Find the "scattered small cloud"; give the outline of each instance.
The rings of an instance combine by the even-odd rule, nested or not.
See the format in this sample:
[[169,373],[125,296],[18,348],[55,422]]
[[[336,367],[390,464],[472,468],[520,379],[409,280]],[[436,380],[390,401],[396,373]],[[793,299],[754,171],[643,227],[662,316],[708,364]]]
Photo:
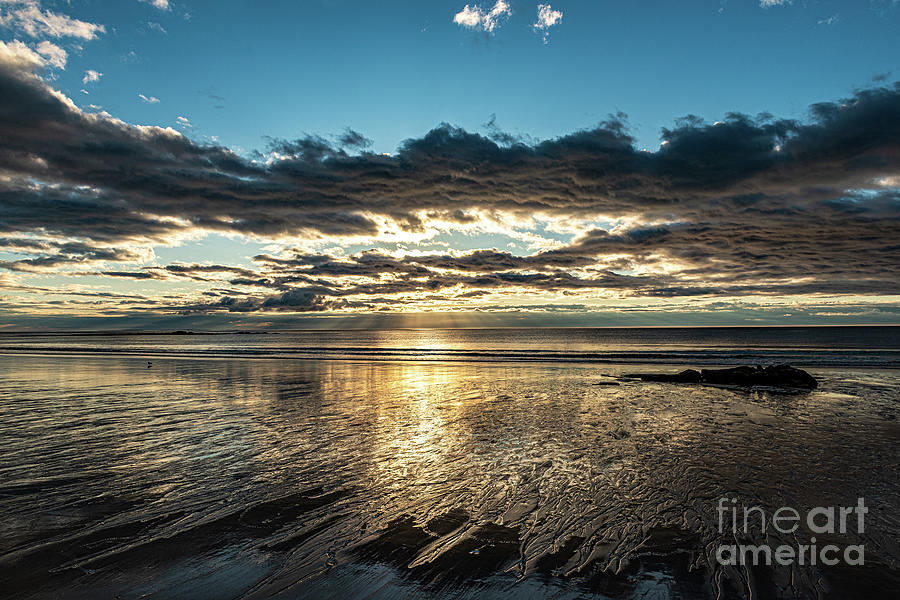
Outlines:
[[92,69],[88,69],[90,70],[86,70],[82,79],[82,83],[85,85],[89,83],[97,82],[104,74]]
[[190,123],[189,119],[183,116],[178,116],[176,120],[177,125],[182,128],[191,128],[194,126]]
[[158,9],[166,11],[170,10],[169,0],[139,0],[143,3],[149,4],[153,6]]
[[534,31],[543,33],[543,43],[548,44],[549,28],[559,23],[564,15],[561,11],[552,9],[551,4],[539,4],[537,8],[538,10],[538,16],[537,20],[533,25]]
[[900,7],[900,0],[869,0],[869,7],[871,11],[880,16],[884,16],[889,11]]
[[768,8],[776,6],[783,6],[791,4],[793,0],[760,0],[760,6],[764,8]]
[[36,50],[44,59],[46,64],[60,69],[64,69],[68,58],[67,52],[58,46],[46,40],[41,42],[36,46]]
[[826,19],[820,19],[817,23],[817,25],[821,25],[830,26],[835,24],[839,22],[839,16],[836,14],[831,16]]
[[38,0],[0,0],[0,25],[15,29],[24,33],[33,38],[44,37],[60,38],[65,37],[72,37],[84,40],[92,40],[105,31],[105,26],[79,20],[42,8]]
[[160,102],[160,100],[154,96],[149,96],[149,97],[141,93],[138,94],[138,95],[142,102],[151,104],[155,104]]
[[213,87],[208,87],[197,92],[206,96],[215,101],[214,109],[224,109],[226,100],[225,97],[217,93]]
[[366,137],[353,129],[347,128],[337,139],[337,140],[341,147],[357,149],[364,149],[370,147],[374,141]]
[[495,113],[492,113],[488,121],[482,124],[487,133],[488,138],[499,144],[510,146],[524,141],[522,137],[511,134],[504,131],[497,125],[497,118]]
[[167,31],[160,23],[156,22],[151,22],[147,21],[147,27],[152,30],[162,34],[167,35]]
[[501,19],[509,17],[512,13],[509,3],[504,0],[497,0],[493,7],[489,12],[477,5],[466,5],[461,11],[454,15],[453,22],[461,26],[471,29],[480,30],[491,33],[496,29]]

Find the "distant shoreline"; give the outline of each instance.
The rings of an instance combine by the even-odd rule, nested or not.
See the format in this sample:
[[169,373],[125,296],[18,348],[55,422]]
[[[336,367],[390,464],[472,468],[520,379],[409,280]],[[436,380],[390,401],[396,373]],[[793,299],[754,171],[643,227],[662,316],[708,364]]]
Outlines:
[[731,329],[736,330],[755,329],[823,329],[900,328],[900,324],[823,324],[819,325],[721,325],[685,326],[667,325],[645,326],[505,326],[463,327],[379,327],[305,328],[253,329],[207,330],[178,329],[158,330],[0,330],[0,336],[41,336],[45,335],[62,336],[133,336],[156,335],[241,335],[258,334],[273,335],[308,332],[332,332],[350,331],[354,332],[375,331],[460,331],[493,330],[523,331],[538,330],[689,330],[694,331]]

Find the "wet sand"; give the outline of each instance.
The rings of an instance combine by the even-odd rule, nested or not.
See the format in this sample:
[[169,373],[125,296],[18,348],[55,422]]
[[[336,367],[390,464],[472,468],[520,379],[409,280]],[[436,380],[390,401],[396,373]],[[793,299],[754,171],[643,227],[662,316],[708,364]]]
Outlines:
[[[822,385],[814,392],[791,395],[637,382],[601,385],[636,365],[330,361],[162,358],[119,357],[0,356],[0,434],[6,447],[0,460],[0,533],[0,586],[18,598],[715,598],[883,598],[900,589],[900,476],[899,372],[889,369],[810,369]],[[717,531],[716,502],[724,495],[769,508],[852,505],[862,495],[870,508],[864,534],[840,536],[838,544],[865,543],[866,566],[722,567],[713,552],[726,537]],[[810,537],[802,530],[794,536],[769,535],[766,541],[796,543]]]

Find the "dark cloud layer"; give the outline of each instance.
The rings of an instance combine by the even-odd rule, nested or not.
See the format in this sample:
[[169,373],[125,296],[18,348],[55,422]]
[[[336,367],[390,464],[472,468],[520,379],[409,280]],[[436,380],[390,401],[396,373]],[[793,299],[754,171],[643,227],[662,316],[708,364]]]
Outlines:
[[118,262],[130,262],[142,260],[146,255],[129,248],[96,247],[82,242],[68,242],[62,243],[50,241],[25,238],[11,238],[0,238],[0,250],[31,255],[27,258],[9,261],[0,260],[0,267],[13,271],[38,271],[49,270],[64,266],[81,266],[95,262],[113,261]]
[[613,230],[587,229],[566,246],[523,257],[495,250],[399,257],[373,252],[346,258],[301,253],[256,256],[256,269],[223,265],[171,265],[164,267],[93,270],[101,276],[138,279],[181,279],[228,284],[210,303],[185,306],[185,310],[319,310],[375,305],[389,295],[443,291],[461,295],[509,288],[567,292],[589,290],[657,297],[760,294],[897,294],[900,281],[900,193],[900,84],[863,90],[844,100],[812,105],[804,122],[732,113],[713,125],[691,116],[662,131],[663,145],[656,153],[637,150],[621,115],[591,129],[547,141],[526,142],[500,132],[492,119],[485,137],[446,124],[404,143],[392,157],[364,151],[372,142],[349,128],[333,143],[321,137],[270,141],[269,152],[247,160],[221,147],[199,144],[169,129],[133,126],[101,114],[84,114],[24,65],[9,58],[0,61],[0,232],[8,248],[27,256],[0,263],[0,268],[17,271],[139,260],[135,247],[153,245],[197,229],[270,238],[289,236],[323,238],[423,230],[430,218],[462,225],[499,215],[527,219],[537,214],[574,219],[617,218],[626,223]]

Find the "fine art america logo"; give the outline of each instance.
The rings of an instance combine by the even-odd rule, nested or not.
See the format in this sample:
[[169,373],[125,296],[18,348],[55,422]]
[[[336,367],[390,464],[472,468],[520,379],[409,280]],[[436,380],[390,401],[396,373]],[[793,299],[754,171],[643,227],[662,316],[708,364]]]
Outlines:
[[[769,514],[760,506],[738,507],[736,498],[720,498],[717,506],[719,534],[723,534],[728,530],[736,536],[748,537],[755,528],[764,535],[773,530],[782,534],[793,534],[803,525],[813,535],[864,534],[864,517],[868,511],[863,498],[858,498],[857,506],[817,507],[811,509],[804,515],[795,509],[787,506],[778,508]],[[767,544],[753,545],[737,544],[720,546],[716,551],[716,560],[723,565],[774,565],[835,565],[842,561],[848,565],[864,565],[864,544],[840,546],[832,544],[818,545],[816,537],[811,535],[807,544],[771,546]]]

